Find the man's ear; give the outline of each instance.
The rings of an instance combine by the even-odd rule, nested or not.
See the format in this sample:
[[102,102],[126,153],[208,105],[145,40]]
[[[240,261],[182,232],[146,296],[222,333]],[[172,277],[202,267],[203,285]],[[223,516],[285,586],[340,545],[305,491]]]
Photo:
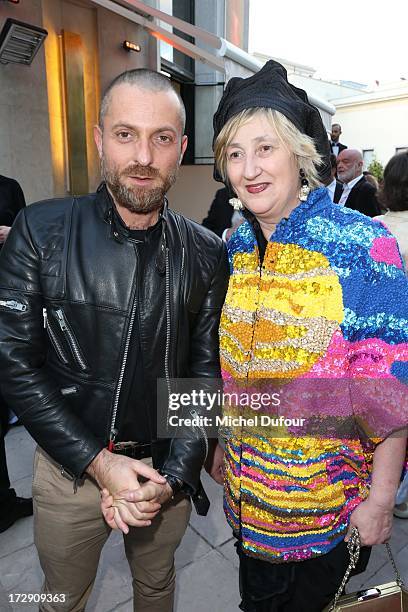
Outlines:
[[103,137],[101,128],[97,125],[95,125],[93,129],[94,140],[97,148],[98,150],[99,157],[102,158],[102,143]]
[[181,164],[182,160],[188,144],[188,139],[187,135],[183,135],[181,142],[181,151],[179,159],[179,164]]

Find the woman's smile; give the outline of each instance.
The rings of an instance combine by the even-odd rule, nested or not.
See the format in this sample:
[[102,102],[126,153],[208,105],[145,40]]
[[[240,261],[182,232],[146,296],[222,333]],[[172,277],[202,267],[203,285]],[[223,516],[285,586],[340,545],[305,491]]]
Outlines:
[[264,114],[258,113],[238,128],[232,138],[233,142],[227,148],[228,155],[226,168],[229,181],[233,190],[243,203],[265,227],[265,231],[269,238],[275,226],[283,217],[287,217],[299,202],[298,196],[299,190],[299,171],[294,155],[281,142],[275,128]]
[[251,194],[255,194],[260,193],[267,189],[270,184],[271,183],[265,182],[261,182],[263,183],[257,183],[246,185],[246,190]]

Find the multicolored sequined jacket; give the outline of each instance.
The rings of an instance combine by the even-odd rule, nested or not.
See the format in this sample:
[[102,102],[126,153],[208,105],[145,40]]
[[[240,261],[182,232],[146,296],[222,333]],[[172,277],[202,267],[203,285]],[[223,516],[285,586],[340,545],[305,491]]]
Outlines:
[[[356,436],[314,435],[286,428],[284,435],[271,435],[262,427],[226,427],[226,482],[224,504],[227,519],[248,555],[274,562],[297,561],[327,553],[345,537],[351,511],[368,495],[373,452],[376,444],[391,431],[407,423],[406,384],[408,377],[408,296],[407,285],[396,241],[382,224],[351,210],[332,204],[325,188],[315,189],[287,218],[280,222],[270,240],[261,267],[254,230],[248,220],[238,228],[228,243],[231,276],[220,328],[220,345],[224,387],[252,385],[260,380],[275,379],[284,384],[289,381],[336,381],[335,392],[347,398],[355,425]],[[365,399],[359,415],[349,388],[350,381],[370,382],[395,383],[393,391],[400,395],[398,403],[381,399],[379,416],[384,418],[382,433],[378,433],[370,420],[373,411]],[[224,406],[224,415],[245,411],[241,406]],[[341,401],[335,400],[331,409],[341,411]],[[373,399],[377,392],[369,389],[368,397]]]

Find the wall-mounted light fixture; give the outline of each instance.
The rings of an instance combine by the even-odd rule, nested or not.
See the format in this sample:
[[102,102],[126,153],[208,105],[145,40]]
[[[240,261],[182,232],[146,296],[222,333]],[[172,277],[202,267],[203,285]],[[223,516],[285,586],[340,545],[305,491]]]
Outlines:
[[48,33],[47,31],[41,28],[9,18],[8,18],[5,23],[3,28],[0,33],[0,62],[4,64],[11,63],[18,63],[27,65],[31,64]]
[[125,50],[128,51],[140,52],[141,50],[141,46],[139,45],[126,40],[125,40],[122,45]]

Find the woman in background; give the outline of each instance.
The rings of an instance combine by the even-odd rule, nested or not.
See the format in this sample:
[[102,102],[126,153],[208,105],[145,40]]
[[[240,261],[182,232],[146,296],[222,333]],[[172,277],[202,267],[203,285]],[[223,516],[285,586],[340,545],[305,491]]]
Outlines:
[[379,193],[379,200],[382,206],[388,212],[375,218],[383,223],[397,239],[400,251],[405,263],[406,269],[408,269],[408,151],[394,155],[385,166],[383,183]]
[[[392,233],[396,237],[402,257],[405,263],[405,271],[408,275],[408,151],[394,155],[385,166],[383,183],[379,195],[380,204],[388,211],[383,215],[376,217],[377,220],[382,222]],[[408,474],[407,474],[397,493],[396,503],[393,514],[399,518],[408,518]]]

